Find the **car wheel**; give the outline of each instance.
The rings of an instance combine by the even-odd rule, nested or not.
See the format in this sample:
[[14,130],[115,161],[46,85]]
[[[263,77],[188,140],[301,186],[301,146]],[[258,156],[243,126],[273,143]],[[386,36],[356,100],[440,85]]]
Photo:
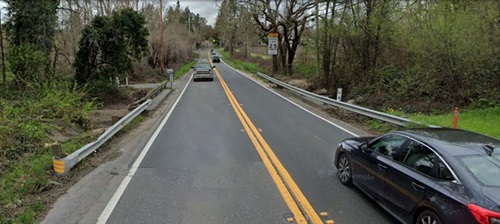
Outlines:
[[337,162],[338,175],[337,175],[341,183],[347,186],[351,186],[352,184],[352,172],[351,163],[349,159],[345,153],[342,153],[339,157],[338,164]]
[[426,211],[421,212],[417,219],[415,223],[418,224],[441,224],[443,223],[437,214],[432,211],[428,210],[424,210]]

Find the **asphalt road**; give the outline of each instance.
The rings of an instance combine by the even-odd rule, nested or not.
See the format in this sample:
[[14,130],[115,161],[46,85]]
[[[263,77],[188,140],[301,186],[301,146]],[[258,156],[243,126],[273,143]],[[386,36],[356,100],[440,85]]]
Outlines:
[[[175,108],[150,147],[116,204],[111,206],[112,211],[106,223],[288,223],[287,218],[292,217],[292,210],[276,180],[272,178],[270,169],[264,162],[240,117],[235,111],[235,105],[231,104],[220,80],[216,77],[213,82],[190,82]],[[215,66],[241,107],[260,133],[316,213],[327,212],[328,216],[320,218],[324,221],[332,220],[336,223],[397,223],[390,215],[355,188],[348,188],[340,184],[335,177],[336,170],[332,165],[333,151],[342,139],[353,136],[344,130],[312,115],[231,69],[223,63],[219,63]],[[294,194],[294,199],[300,202]]]

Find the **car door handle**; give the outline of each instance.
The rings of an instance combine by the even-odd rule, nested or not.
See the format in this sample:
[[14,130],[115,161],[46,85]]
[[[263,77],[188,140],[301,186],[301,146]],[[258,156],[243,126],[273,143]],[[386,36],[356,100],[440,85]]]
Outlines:
[[385,171],[387,168],[387,166],[380,164],[378,164],[378,168],[383,171]]
[[415,190],[420,191],[425,191],[426,189],[425,187],[421,185],[414,182],[412,182],[412,186]]

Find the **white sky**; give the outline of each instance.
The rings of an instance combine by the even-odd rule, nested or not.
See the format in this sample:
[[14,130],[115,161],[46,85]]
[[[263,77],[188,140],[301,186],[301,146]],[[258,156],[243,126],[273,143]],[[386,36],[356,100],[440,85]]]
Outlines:
[[[189,6],[190,11],[196,14],[196,13],[200,14],[201,17],[205,17],[208,21],[208,25],[210,25],[214,26],[215,24],[216,17],[218,12],[218,7],[219,3],[213,0],[180,0],[180,4],[182,9],[183,9],[187,6]],[[177,0],[168,0],[168,5],[174,5],[175,7],[176,1]]]

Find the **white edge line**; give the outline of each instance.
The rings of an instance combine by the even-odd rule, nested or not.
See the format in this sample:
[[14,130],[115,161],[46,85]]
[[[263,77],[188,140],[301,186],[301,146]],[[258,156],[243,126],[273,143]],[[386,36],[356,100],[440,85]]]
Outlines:
[[355,137],[359,137],[360,136],[356,134],[339,125],[332,122],[333,121],[328,120],[317,114],[307,109],[296,103],[285,97],[273,90],[252,78],[247,76],[247,75],[242,73],[236,69],[226,63],[222,60],[221,60],[224,64],[241,75],[251,80],[259,85],[264,88],[273,93],[292,104],[307,112],[316,117],[334,126],[351,135]]
[[168,120],[174,110],[190,83],[192,78],[192,74],[186,85],[176,100],[171,108],[153,134],[139,155],[130,169],[127,175],[126,175],[108,203],[100,215],[97,221],[97,224],[105,224],[116,206],[118,202],[142,161],[165,124]]

